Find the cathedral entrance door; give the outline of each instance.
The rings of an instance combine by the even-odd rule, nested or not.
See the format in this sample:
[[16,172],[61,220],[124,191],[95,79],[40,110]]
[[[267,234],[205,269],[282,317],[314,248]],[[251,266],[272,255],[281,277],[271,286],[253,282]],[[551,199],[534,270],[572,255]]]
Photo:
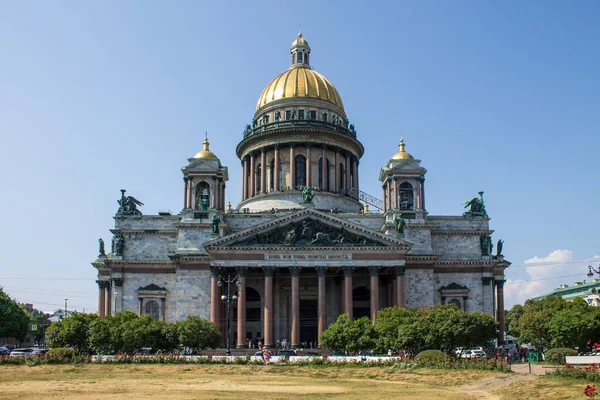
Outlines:
[[302,343],[306,342],[308,348],[310,346],[310,342],[318,342],[318,299],[300,299],[300,342]]

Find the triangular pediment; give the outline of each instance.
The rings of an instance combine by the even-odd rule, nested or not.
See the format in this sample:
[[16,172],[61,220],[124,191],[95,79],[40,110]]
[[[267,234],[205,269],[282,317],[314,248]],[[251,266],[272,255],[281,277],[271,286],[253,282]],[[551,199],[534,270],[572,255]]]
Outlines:
[[338,248],[363,247],[384,247],[408,251],[413,244],[406,241],[377,232],[360,225],[311,208],[307,208],[281,217],[275,218],[270,221],[219,239],[206,243],[205,247],[209,253],[211,249],[260,247],[275,248],[313,248],[317,247]]
[[183,170],[190,170],[213,171],[217,171],[222,168],[219,159],[195,159],[191,158],[193,159],[189,159],[190,163],[189,165],[183,168]]
[[393,160],[386,166],[381,168],[380,173],[379,180],[383,182],[384,180],[393,176],[412,176],[410,175],[424,176],[428,170],[420,166],[420,160]]

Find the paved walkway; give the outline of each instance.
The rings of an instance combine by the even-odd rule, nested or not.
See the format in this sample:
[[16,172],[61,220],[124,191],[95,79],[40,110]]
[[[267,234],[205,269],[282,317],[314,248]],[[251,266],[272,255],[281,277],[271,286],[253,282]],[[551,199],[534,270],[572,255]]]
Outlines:
[[[544,375],[548,372],[552,371],[556,366],[545,365],[539,364],[531,364],[531,373],[538,376]],[[516,363],[511,365],[512,371],[517,373],[524,374],[529,374],[530,372],[529,367],[530,369],[530,364],[526,363]]]

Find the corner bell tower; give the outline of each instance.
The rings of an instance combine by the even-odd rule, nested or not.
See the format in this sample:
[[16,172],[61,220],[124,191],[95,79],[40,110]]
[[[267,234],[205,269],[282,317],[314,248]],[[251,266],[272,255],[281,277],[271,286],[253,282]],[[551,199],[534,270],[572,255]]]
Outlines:
[[203,145],[203,149],[194,156],[188,159],[189,164],[186,167],[182,168],[184,184],[184,210],[205,211],[213,210],[222,211],[225,209],[226,182],[228,181],[228,170],[226,166],[222,166],[220,160],[209,148],[210,144],[206,136]]
[[421,160],[415,159],[412,155],[405,151],[405,145],[402,138],[399,144],[399,151],[390,160],[387,165],[381,168],[379,179],[382,184],[382,188],[383,210],[387,217],[391,215],[391,221],[398,215],[405,219],[422,219],[426,213],[425,206],[425,196],[424,183],[427,170],[420,166]]

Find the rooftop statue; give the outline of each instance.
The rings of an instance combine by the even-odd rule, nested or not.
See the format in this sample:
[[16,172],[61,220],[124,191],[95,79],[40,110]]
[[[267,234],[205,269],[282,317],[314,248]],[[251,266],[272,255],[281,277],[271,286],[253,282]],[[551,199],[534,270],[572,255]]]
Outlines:
[[143,206],[144,204],[140,201],[136,199],[132,196],[125,196],[126,189],[121,189],[122,196],[120,200],[118,200],[119,208],[116,215],[142,215],[141,211],[137,210],[137,206]]
[[406,224],[406,222],[402,216],[398,215],[394,220],[396,232],[400,234],[404,234],[404,228]]
[[218,215],[216,214],[215,214],[212,219],[211,224],[212,232],[213,234],[217,234],[219,233],[219,229],[220,219]]
[[308,186],[303,186],[301,189],[302,196],[303,200],[302,203],[305,204],[311,204],[314,196],[314,192],[313,189]]
[[106,256],[105,251],[105,246],[104,242],[102,238],[100,238],[99,240],[98,238],[99,246],[99,257],[103,257]]
[[465,207],[464,208],[470,207],[469,210],[463,213],[463,216],[470,217],[488,217],[485,207],[483,197],[483,191],[478,192],[480,197],[478,198],[467,199],[462,203]]
[[500,239],[501,240],[498,240],[497,244],[496,257],[498,257],[502,256],[503,245],[504,241]]
[[113,237],[113,245],[114,249],[113,253],[117,256],[123,256],[124,238],[122,234],[119,234]]

